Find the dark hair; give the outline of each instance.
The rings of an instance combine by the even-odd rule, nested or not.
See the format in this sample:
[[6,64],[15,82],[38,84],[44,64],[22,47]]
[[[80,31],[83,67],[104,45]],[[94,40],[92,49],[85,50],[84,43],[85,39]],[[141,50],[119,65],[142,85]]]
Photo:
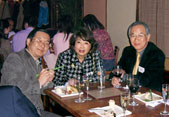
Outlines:
[[78,37],[82,39],[83,41],[87,41],[91,44],[91,48],[89,52],[90,53],[92,53],[96,51],[98,45],[93,36],[93,33],[91,31],[84,27],[81,27],[75,31],[72,36],[70,40],[70,48],[73,52],[74,50],[75,43]]
[[[28,40],[29,38],[32,42],[34,36],[35,36],[37,32],[42,32],[46,33],[50,36],[48,33],[48,31],[44,29],[36,28],[32,30],[27,37]],[[24,48],[27,48],[27,44],[26,47]]]
[[131,28],[137,25],[141,25],[144,26],[144,27],[146,31],[146,35],[150,34],[150,30],[148,25],[145,23],[141,21],[135,21],[137,22],[133,22],[128,28],[127,33],[128,38],[130,38],[130,34]]
[[24,24],[27,23],[28,23],[28,26],[36,27],[38,22],[38,21],[37,17],[33,16],[30,16],[24,19]]
[[95,30],[96,29],[104,29],[104,27],[101,23],[97,18],[95,18],[97,17],[92,14],[90,14],[86,15],[83,19],[83,25],[88,28],[92,30],[91,31]]
[[4,34],[4,29],[9,27],[9,22],[8,21],[3,19],[4,20],[0,20],[0,38],[2,38],[7,39],[8,37],[8,35]]
[[63,15],[63,17],[62,15],[58,21],[59,25],[58,23],[58,31],[60,32],[64,32],[66,35],[67,33],[67,36],[65,42],[68,38],[69,34],[73,32],[73,29],[74,25],[72,17],[69,15]]
[[28,38],[32,40],[34,36],[35,36],[37,32],[43,32],[48,34],[48,31],[44,29],[35,28],[35,29],[31,31],[27,37],[28,40]]

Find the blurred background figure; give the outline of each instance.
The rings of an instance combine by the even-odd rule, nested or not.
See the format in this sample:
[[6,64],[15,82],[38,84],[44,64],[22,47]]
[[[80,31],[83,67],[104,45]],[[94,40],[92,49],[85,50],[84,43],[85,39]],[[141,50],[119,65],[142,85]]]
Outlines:
[[[0,20],[0,71],[3,65],[4,61],[6,58],[12,51],[11,47],[10,42],[8,39],[9,28],[9,24],[8,21],[4,20]],[[0,75],[1,77],[1,72]]]
[[25,49],[26,43],[25,45],[26,39],[27,37],[30,32],[36,27],[37,23],[37,18],[32,16],[32,17],[27,18],[24,22],[24,27],[25,29],[18,32],[13,36],[12,43],[12,50],[13,52],[17,52],[23,49],[24,47]]
[[72,35],[73,30],[74,26],[74,24],[71,16],[67,15],[65,15],[60,18],[58,24],[59,22],[58,29],[58,33],[57,31],[56,36],[55,34],[53,40],[54,46],[54,51],[56,56],[58,57],[59,54],[69,48],[69,41]]
[[69,15],[64,15],[62,16],[61,16],[58,22],[58,30],[56,34],[54,35],[53,40],[53,45],[54,53],[49,54],[51,55],[46,55],[44,58],[48,66],[49,69],[50,67],[50,69],[55,67],[56,61],[58,57],[59,54],[64,51],[68,49],[69,47],[69,41],[72,35],[73,30],[74,26],[73,20],[71,16]]
[[9,54],[10,53],[12,52],[10,42],[8,39],[8,34],[10,30],[8,21],[6,20],[0,20],[0,54],[2,54],[4,59],[5,59]]
[[113,69],[114,65],[114,59],[113,46],[111,40],[111,39],[108,33],[104,27],[98,19],[92,14],[90,14],[86,15],[83,19],[83,25],[87,27],[87,28],[93,32],[94,37],[98,44],[98,49],[101,53],[101,57],[103,60],[103,66],[105,71],[109,71]]
[[9,24],[9,28],[8,39],[9,39],[11,44],[12,44],[12,39],[15,33],[14,28],[15,30],[14,25],[14,20],[13,22],[12,18],[8,18],[4,19],[7,20]]

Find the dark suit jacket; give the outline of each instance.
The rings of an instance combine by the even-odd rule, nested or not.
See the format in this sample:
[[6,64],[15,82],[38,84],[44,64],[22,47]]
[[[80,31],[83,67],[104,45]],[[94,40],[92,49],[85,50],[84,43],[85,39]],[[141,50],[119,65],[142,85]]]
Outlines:
[[[161,91],[161,86],[163,82],[164,64],[165,60],[165,56],[163,52],[155,45],[152,43],[150,41],[145,49],[143,54],[139,65],[141,69],[139,69],[137,74],[140,82],[141,84],[142,85],[146,87],[160,91]],[[131,46],[127,46],[129,47],[124,48],[122,55],[118,64],[127,72],[125,73],[132,73],[134,66],[136,62],[136,50]]]
[[3,117],[39,117],[39,114],[38,114],[36,109],[32,103],[25,97],[27,96],[24,96],[19,88],[15,86],[0,86],[0,116]]

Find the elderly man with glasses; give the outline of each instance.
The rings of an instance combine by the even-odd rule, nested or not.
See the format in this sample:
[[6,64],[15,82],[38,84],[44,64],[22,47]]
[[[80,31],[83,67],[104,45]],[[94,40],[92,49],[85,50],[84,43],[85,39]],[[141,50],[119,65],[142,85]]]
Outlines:
[[[161,91],[161,86],[163,82],[164,65],[165,57],[164,53],[154,44],[151,42],[150,41],[150,37],[151,37],[149,28],[147,24],[143,22],[137,21],[136,21],[129,26],[128,30],[128,34],[130,45],[130,46],[124,48],[122,55],[118,64],[119,65],[122,67],[122,71],[123,73],[121,77],[125,78],[125,74],[129,74],[137,75],[137,77],[139,80],[141,85],[158,91]],[[117,86],[115,85],[120,85],[120,79],[116,77],[114,77],[111,73],[110,77],[112,78],[112,85]]]

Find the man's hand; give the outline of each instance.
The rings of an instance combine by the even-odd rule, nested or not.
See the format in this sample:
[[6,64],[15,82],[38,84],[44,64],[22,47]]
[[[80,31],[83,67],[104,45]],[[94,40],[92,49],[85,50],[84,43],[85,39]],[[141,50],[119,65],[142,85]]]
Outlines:
[[42,69],[41,73],[40,71],[39,80],[38,78],[40,85],[41,86],[42,86],[46,84],[47,83],[52,81],[54,77],[54,71],[52,70],[46,69]]
[[113,77],[112,80],[112,84],[115,88],[116,87],[121,85],[120,80],[121,82],[121,79],[117,77]]

